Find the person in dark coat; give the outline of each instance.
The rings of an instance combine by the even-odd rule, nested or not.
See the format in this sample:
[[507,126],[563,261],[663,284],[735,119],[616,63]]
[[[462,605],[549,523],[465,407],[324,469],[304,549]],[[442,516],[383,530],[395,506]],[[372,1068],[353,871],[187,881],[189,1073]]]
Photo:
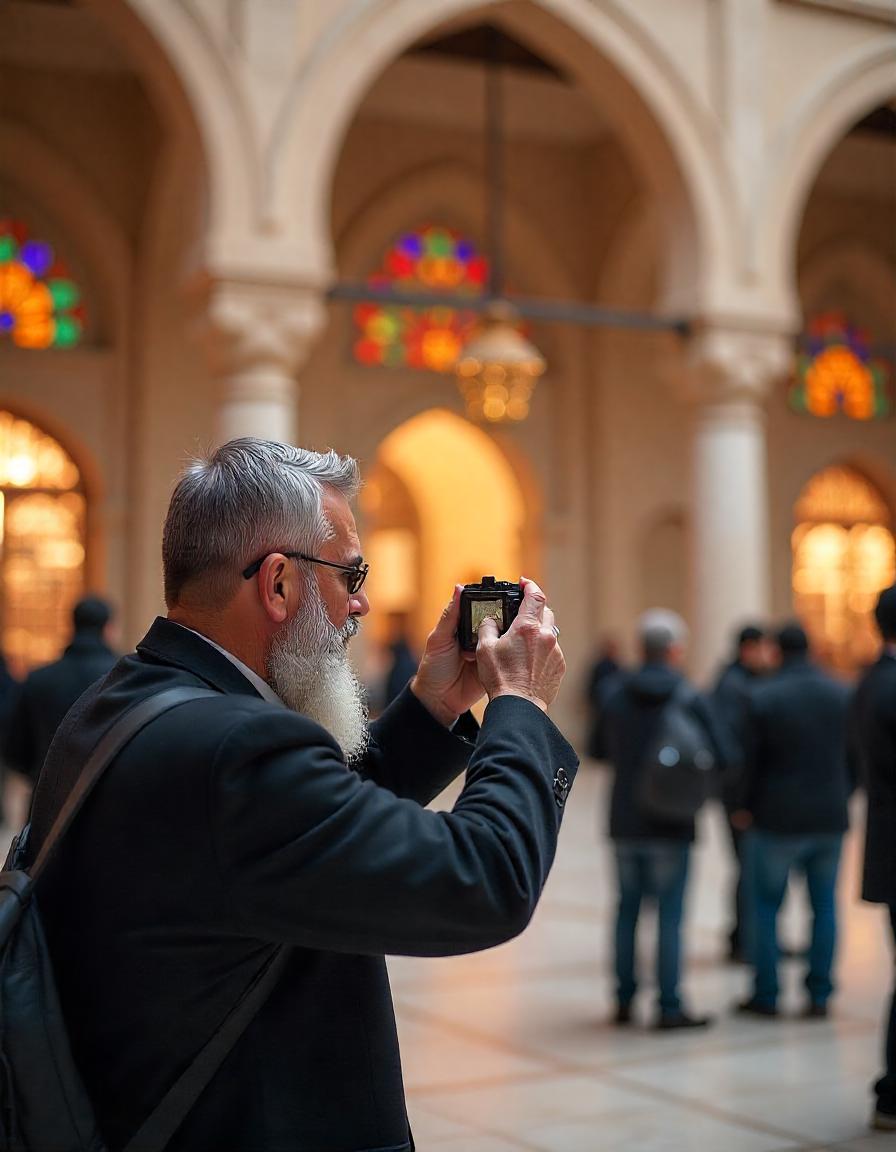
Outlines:
[[[610,810],[610,835],[614,842],[619,886],[615,939],[617,994],[616,1023],[628,1024],[632,1017],[632,1002],[636,994],[635,947],[637,920],[643,900],[656,899],[659,919],[657,966],[659,993],[657,1027],[664,1029],[701,1027],[710,1023],[707,1018],[692,1015],[682,1007],[679,991],[681,959],[681,927],[691,845],[695,838],[695,820],[671,823],[658,820],[645,813],[640,797],[646,751],[658,733],[665,705],[687,683],[680,669],[685,655],[687,628],[679,616],[671,611],[656,608],[642,615],[638,625],[644,663],[636,672],[621,675],[603,705],[599,735],[600,758],[608,760],[615,771]],[[704,699],[692,690],[687,707],[705,733],[719,771],[726,771],[732,763],[732,748]]]
[[589,670],[586,692],[586,699],[588,710],[588,732],[586,740],[586,753],[593,758],[599,758],[600,736],[600,717],[603,704],[616,676],[620,673],[621,669],[619,644],[615,637],[607,636],[600,645],[596,659]]
[[14,710],[20,689],[20,684],[9,670],[5,657],[0,652],[0,825],[6,822],[5,807],[5,778],[6,764],[4,752],[11,718]]
[[[738,747],[742,760],[746,739],[745,727],[749,694],[751,690],[770,669],[770,642],[763,628],[756,624],[742,626],[736,637],[736,652],[733,660],[722,669],[711,694],[711,703],[719,719],[727,728],[730,738]],[[722,799],[734,857],[736,878],[732,911],[732,925],[729,937],[729,955],[732,960],[744,960],[745,954],[742,944],[742,927],[746,919],[744,884],[742,872],[742,847],[743,833],[732,821],[732,814],[738,806],[737,795],[737,782],[729,777]]]
[[113,667],[118,658],[105,639],[112,616],[111,607],[105,600],[92,596],[83,598],[75,604],[72,615],[73,637],[60,659],[30,672],[22,684],[8,725],[5,746],[5,759],[9,766],[35,783],[57,728],[70,708],[86,689]]
[[[864,901],[886,904],[896,949],[896,584],[880,592],[874,615],[884,644],[879,659],[864,675],[858,687],[853,706],[851,731],[861,779],[867,789],[867,815],[862,894]],[[885,1072],[874,1086],[876,1100],[871,1127],[896,1132],[896,988],[894,984],[885,1030]]]
[[[91,749],[121,714],[149,696],[177,685],[210,688],[214,695],[183,704],[150,723],[115,757],[40,880],[38,897],[72,1047],[111,1152],[119,1152],[279,947],[290,946],[288,968],[167,1145],[168,1152],[244,1149],[259,1152],[408,1152],[412,1146],[384,953],[438,957],[490,947],[521,933],[532,914],[553,860],[563,811],[578,760],[547,714],[566,668],[551,613],[538,586],[526,580],[518,618],[500,639],[493,620],[480,625],[477,653],[463,655],[456,640],[459,585],[427,642],[416,679],[370,727],[346,648],[370,607],[362,585],[367,574],[349,502],[360,482],[352,459],[250,438],[230,442],[188,468],[175,488],[163,533],[163,562],[168,615],[69,713],[53,743],[35,795],[29,857],[36,853]],[[450,813],[423,807],[466,767],[465,785]],[[480,731],[467,710],[485,692],[489,699]]]
[[811,662],[807,634],[798,623],[783,626],[776,637],[782,660],[778,672],[751,692],[748,708],[747,744],[741,795],[749,831],[745,847],[752,896],[754,985],[751,998],[739,1006],[741,1011],[767,1017],[778,1015],[778,965],[777,914],[785,896],[789,874],[795,869],[805,873],[813,915],[806,987],[810,998],[804,1015],[824,1018],[834,986],[831,976],[836,940],[835,895],[843,835],[848,825],[848,801],[853,785],[847,763],[847,722],[850,691]]
[[406,617],[402,614],[395,614],[390,621],[391,636],[389,644],[390,662],[386,676],[384,690],[384,705],[390,704],[397,698],[416,673],[419,661],[413,652],[408,638]]

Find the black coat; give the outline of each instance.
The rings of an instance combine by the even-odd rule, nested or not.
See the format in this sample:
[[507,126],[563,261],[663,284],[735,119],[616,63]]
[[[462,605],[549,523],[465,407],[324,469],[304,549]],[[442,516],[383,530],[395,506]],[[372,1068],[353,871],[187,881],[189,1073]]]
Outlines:
[[[696,835],[694,822],[670,824],[648,818],[642,811],[639,796],[648,746],[657,736],[664,706],[684,679],[678,671],[664,665],[647,664],[633,674],[621,674],[606,699],[601,714],[597,746],[600,758],[608,760],[615,770],[610,811],[610,836],[614,839],[638,839],[653,838],[692,841]],[[692,713],[704,728],[713,751],[720,776],[733,768],[736,757],[733,747],[702,697],[695,693],[691,708]]]
[[871,902],[896,903],[896,651],[891,650],[882,654],[878,662],[867,671],[857,689],[852,712],[852,734],[862,780],[867,790],[867,820],[862,895]]
[[750,695],[746,758],[741,802],[752,814],[756,828],[785,835],[810,835],[842,832],[848,827],[848,799],[853,786],[847,764],[846,748],[849,689],[802,657],[788,660],[777,673],[758,685]]
[[[743,763],[747,741],[748,706],[751,690],[762,682],[761,678],[736,659],[723,669],[712,692],[710,704],[719,722],[724,726],[730,742],[737,750],[739,764]],[[723,797],[726,809],[730,812],[738,806],[741,787],[741,782],[732,771],[726,777]]]
[[102,640],[98,634],[82,633],[76,635],[59,660],[32,671],[21,685],[7,728],[4,750],[7,765],[36,781],[57,728],[68,711],[81,694],[114,666],[117,656]]
[[[38,785],[33,816],[33,856],[89,751],[114,719],[140,699],[174,685],[212,686],[222,695],[188,703],[153,722],[116,758],[53,860],[38,893],[72,1044],[111,1150],[120,1148],[240,996],[276,943],[295,945],[288,970],[169,1146],[172,1152],[212,1150],[322,1152],[407,1149],[409,1137],[394,1016],[383,953],[436,956],[487,948],[520,933],[529,920],[553,859],[565,793],[560,769],[574,777],[576,756],[549,719],[525,699],[503,696],[488,706],[476,746],[438,724],[408,690],[376,723],[360,774],[348,769],[330,734],[303,716],[262,699],[238,669],[202,639],[167,620],[157,620],[135,654],[123,658],[102,685],[85,695],[60,728]],[[450,815],[423,809],[469,760],[465,787]]]

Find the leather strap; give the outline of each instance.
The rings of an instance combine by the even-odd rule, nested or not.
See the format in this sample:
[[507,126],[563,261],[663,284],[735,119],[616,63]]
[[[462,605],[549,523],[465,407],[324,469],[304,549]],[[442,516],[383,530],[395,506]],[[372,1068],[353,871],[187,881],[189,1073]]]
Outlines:
[[141,701],[126,712],[102,737],[90,755],[74,786],[65,801],[40,849],[34,864],[27,870],[33,882],[37,881],[53,852],[110,763],[126,744],[145,726],[168,710],[191,700],[220,695],[212,690],[182,686],[162,691]]

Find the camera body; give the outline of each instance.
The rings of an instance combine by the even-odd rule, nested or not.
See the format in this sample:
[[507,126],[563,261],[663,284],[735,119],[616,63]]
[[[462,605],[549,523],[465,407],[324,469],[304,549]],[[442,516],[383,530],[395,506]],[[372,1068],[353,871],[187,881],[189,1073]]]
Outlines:
[[490,617],[496,621],[499,634],[503,634],[517,616],[524,592],[518,583],[496,580],[494,576],[484,575],[480,584],[466,584],[461,591],[458,636],[461,649],[475,652],[478,639],[478,628],[483,619]]

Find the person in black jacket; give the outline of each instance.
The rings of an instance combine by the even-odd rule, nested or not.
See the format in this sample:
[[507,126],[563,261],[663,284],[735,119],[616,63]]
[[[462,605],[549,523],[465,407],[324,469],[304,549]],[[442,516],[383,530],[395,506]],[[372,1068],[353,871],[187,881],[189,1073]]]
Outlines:
[[850,690],[810,662],[808,636],[798,623],[783,626],[777,637],[781,658],[780,670],[751,693],[748,711],[747,749],[742,787],[743,811],[748,815],[739,823],[750,826],[746,849],[754,914],[752,959],[755,970],[753,995],[739,1010],[767,1017],[778,1015],[778,950],[776,922],[791,870],[805,872],[813,916],[806,987],[810,998],[804,1015],[824,1018],[833,986],[831,975],[836,939],[835,892],[843,835],[848,825],[847,804],[852,787],[847,761],[847,720]]
[[[459,586],[430,636],[413,681],[370,727],[346,649],[368,609],[363,558],[349,504],[360,483],[355,460],[256,439],[231,441],[186,469],[173,494],[163,534],[163,562],[168,613],[104,681],[82,697],[57,734],[36,789],[29,857],[36,853],[88,754],[114,721],[144,698],[176,685],[212,688],[214,695],[181,705],[149,724],[116,756],[42,877],[38,896],[72,1047],[111,1152],[121,1149],[280,946],[290,945],[289,967],[170,1141],[167,1152],[237,1149],[255,1152],[407,1152],[412,1146],[384,953],[439,957],[491,947],[523,931],[533,912],[554,857],[561,818],[578,760],[546,714],[566,670],[552,615],[538,586],[526,579],[518,618],[500,639],[493,619],[481,624],[477,652],[462,654],[456,638]],[[466,782],[450,813],[424,808],[466,766]],[[467,710],[484,692],[490,697],[480,732]]]
[[[616,1023],[628,1025],[632,1016],[632,1002],[637,990],[635,967],[635,941],[638,916],[643,899],[655,899],[658,905],[659,931],[657,962],[659,993],[657,1025],[661,1030],[707,1026],[709,1019],[692,1015],[683,1009],[679,993],[681,958],[681,926],[691,844],[695,837],[694,819],[671,823],[647,815],[641,797],[646,752],[659,730],[663,712],[674,694],[688,688],[680,667],[684,660],[688,629],[676,613],[656,608],[642,615],[638,628],[644,663],[636,672],[621,675],[603,705],[597,750],[615,769],[610,812],[610,836],[614,841],[620,891],[615,934],[615,960],[617,987]],[[688,709],[704,731],[719,771],[731,769],[732,748],[703,698],[691,689],[688,695]]]
[[58,661],[33,670],[23,682],[8,724],[4,751],[7,764],[35,784],[56,731],[67,712],[83,692],[112,668],[118,658],[105,639],[112,617],[111,605],[99,597],[90,596],[77,601],[72,612],[73,638]]
[[[896,584],[880,592],[874,615],[884,643],[879,659],[865,674],[858,687],[853,706],[851,729],[862,781],[867,789],[867,817],[862,895],[866,901],[887,905],[896,948]],[[896,1131],[896,989],[894,985],[885,1030],[885,1073],[874,1086],[876,1104],[872,1120],[872,1128]]]
[[[770,644],[763,628],[756,624],[748,624],[739,629],[736,639],[736,653],[734,658],[720,673],[711,696],[711,703],[719,719],[726,727],[730,737],[740,751],[742,760],[746,737],[745,729],[749,692],[770,669]],[[728,778],[723,800],[735,863],[736,876],[728,954],[733,961],[746,959],[742,938],[748,934],[742,929],[747,917],[741,861],[743,833],[732,821],[732,813],[737,807],[737,781]]]

